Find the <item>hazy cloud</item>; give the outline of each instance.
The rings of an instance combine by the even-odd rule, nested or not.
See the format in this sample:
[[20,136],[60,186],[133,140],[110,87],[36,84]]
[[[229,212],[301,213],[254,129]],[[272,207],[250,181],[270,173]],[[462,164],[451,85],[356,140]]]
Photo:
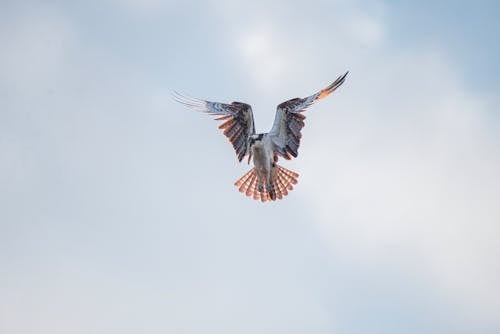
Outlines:
[[[470,91],[467,79],[446,52],[428,45],[401,46],[393,39],[395,27],[390,24],[395,8],[384,3],[314,2],[306,6],[280,1],[273,4],[215,1],[205,4],[202,12],[191,12],[196,4],[153,1],[126,1],[108,1],[113,13],[85,11],[82,3],[13,7],[12,16],[0,24],[2,51],[0,55],[0,201],[0,331],[24,333],[152,332],[219,333],[332,333],[400,332],[411,333],[493,332],[499,328],[498,261],[499,180],[498,121],[494,113],[495,98]],[[345,84],[331,97],[309,109],[299,159],[283,164],[301,174],[297,187],[285,201],[261,206],[238,193],[232,182],[251,167],[237,164],[232,148],[207,115],[185,110],[170,99],[170,90],[188,86],[202,98],[239,97],[252,104],[261,130],[271,127],[275,105],[283,100],[316,92],[346,70],[351,71]],[[96,16],[114,23],[92,31]],[[134,21],[121,17],[124,8],[131,17],[163,19]]]

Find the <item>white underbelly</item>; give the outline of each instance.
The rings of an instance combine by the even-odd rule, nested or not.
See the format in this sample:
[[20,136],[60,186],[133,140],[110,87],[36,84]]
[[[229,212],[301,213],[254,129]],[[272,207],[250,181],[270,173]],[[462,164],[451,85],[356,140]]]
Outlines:
[[254,165],[260,176],[263,177],[269,173],[270,165],[270,161],[268,153],[265,149],[263,145],[261,147],[260,145],[258,146],[253,147],[252,151],[253,155],[253,159]]

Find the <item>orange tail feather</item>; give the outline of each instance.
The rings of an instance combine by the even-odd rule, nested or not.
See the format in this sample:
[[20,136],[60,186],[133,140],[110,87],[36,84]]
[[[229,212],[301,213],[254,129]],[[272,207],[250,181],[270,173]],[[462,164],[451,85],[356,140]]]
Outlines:
[[265,181],[261,182],[263,186],[262,192],[258,190],[259,177],[257,172],[254,167],[234,183],[239,189],[239,191],[245,194],[246,196],[251,197],[255,200],[261,200],[262,202],[280,200],[287,196],[289,191],[293,190],[293,185],[297,184],[298,173],[294,172],[276,164],[271,172],[270,183],[270,187],[268,188]]

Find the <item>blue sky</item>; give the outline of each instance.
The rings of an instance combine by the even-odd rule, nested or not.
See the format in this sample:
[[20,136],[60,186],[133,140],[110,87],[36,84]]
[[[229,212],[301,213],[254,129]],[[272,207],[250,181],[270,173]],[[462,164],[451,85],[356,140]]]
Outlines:
[[[500,329],[498,223],[500,219],[499,79],[498,6],[495,2],[325,1],[294,2],[110,0],[102,1],[46,1],[2,2],[0,13],[0,333],[388,333],[497,333]],[[237,163],[233,150],[210,117],[184,108],[170,98],[173,89],[201,98],[227,102],[238,100],[252,104],[258,132],[269,131],[277,104],[292,97],[309,95],[326,86],[347,69],[351,71],[345,83],[332,96],[308,109],[299,158],[282,164],[300,174],[299,183],[285,200],[263,205],[242,196],[232,184],[251,167]]]

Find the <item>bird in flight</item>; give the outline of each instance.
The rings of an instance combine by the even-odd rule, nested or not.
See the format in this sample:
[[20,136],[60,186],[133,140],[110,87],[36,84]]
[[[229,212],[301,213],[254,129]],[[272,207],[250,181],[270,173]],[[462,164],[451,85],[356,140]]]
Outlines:
[[298,156],[298,150],[302,136],[301,131],[304,126],[304,111],[315,102],[326,97],[344,83],[348,71],[335,80],[332,84],[318,92],[305,98],[293,98],[278,105],[273,125],[269,133],[255,134],[253,113],[250,105],[242,102],[233,102],[229,104],[202,100],[185,96],[175,92],[173,94],[176,101],[194,109],[216,116],[215,120],[224,121],[219,127],[231,143],[240,162],[248,155],[248,164],[253,157],[254,167],[234,183],[241,193],[263,202],[281,199],[289,193],[297,182],[298,174],[277,164],[279,157],[289,160]]

